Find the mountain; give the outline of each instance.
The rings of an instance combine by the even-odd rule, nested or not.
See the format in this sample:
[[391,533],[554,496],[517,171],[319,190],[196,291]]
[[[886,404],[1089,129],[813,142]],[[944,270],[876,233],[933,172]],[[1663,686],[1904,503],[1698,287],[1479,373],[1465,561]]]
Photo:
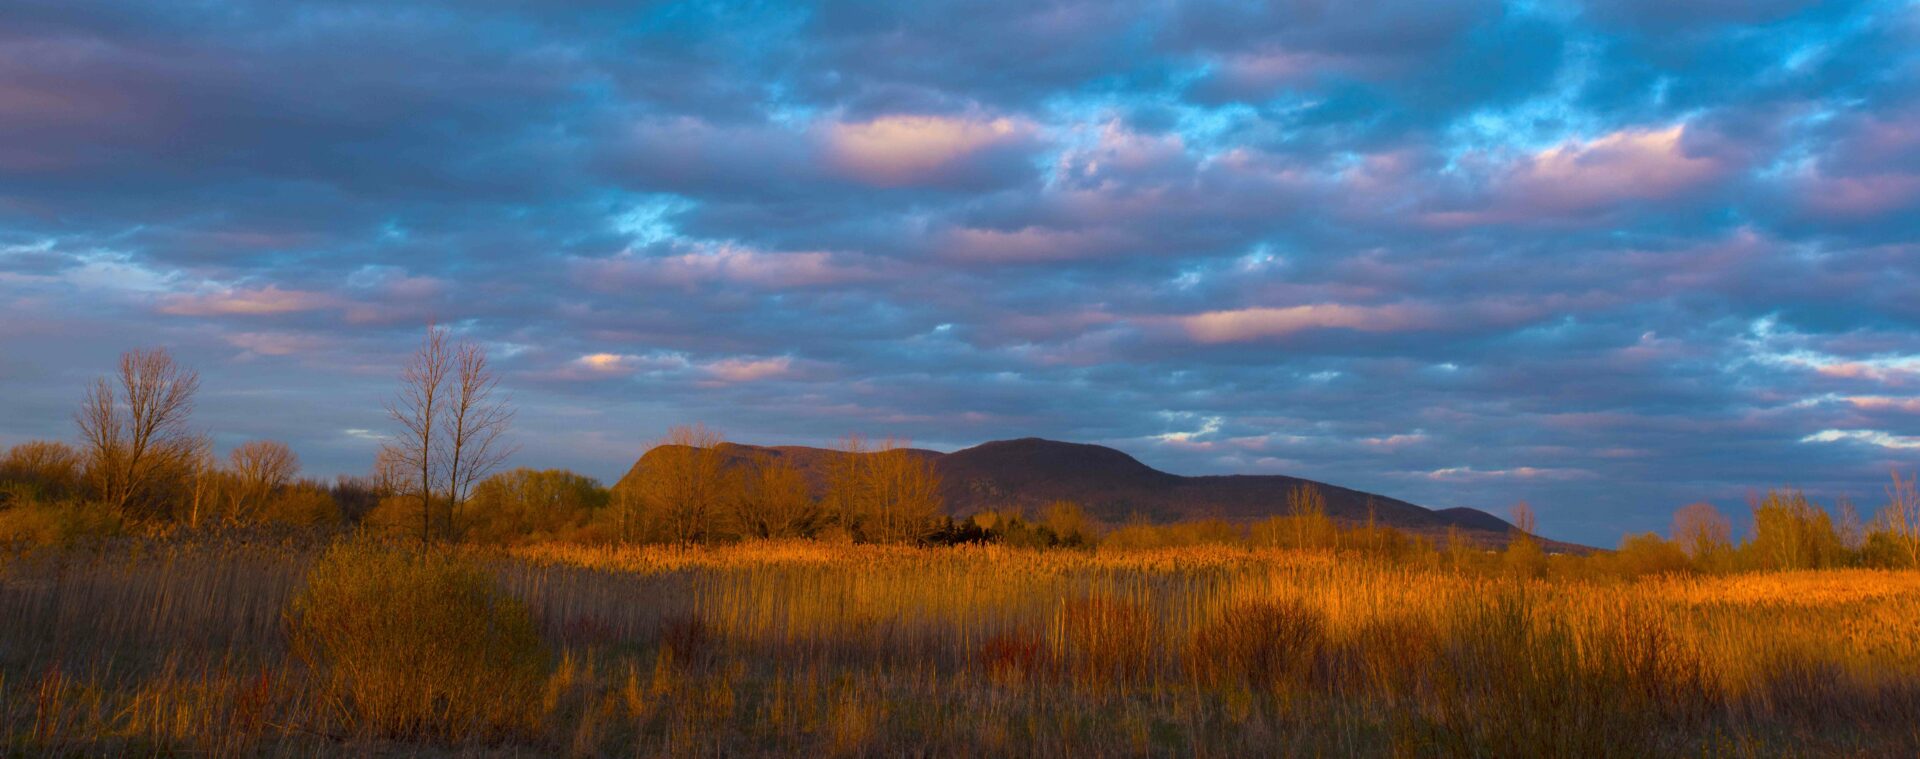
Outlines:
[[[951,453],[912,449],[912,454],[929,458],[940,475],[949,512],[959,518],[986,509],[1017,508],[1033,515],[1051,501],[1068,500],[1080,504],[1090,516],[1108,524],[1121,524],[1141,517],[1158,523],[1211,517],[1246,522],[1286,513],[1287,494],[1300,484],[1317,487],[1324,496],[1329,517],[1352,526],[1369,522],[1435,538],[1455,526],[1483,545],[1503,545],[1513,528],[1508,522],[1481,510],[1459,507],[1435,511],[1398,499],[1284,475],[1181,476],[1157,470],[1121,451],[1104,446],[1025,438],[989,442]],[[800,446],[766,447],[728,443],[725,450],[740,464],[759,456],[785,459],[807,474],[817,488],[823,488],[830,461],[847,454],[833,450]],[[1586,547],[1543,540],[1550,550],[1586,551]],[[645,455],[621,481],[626,484],[638,475],[646,461]]]

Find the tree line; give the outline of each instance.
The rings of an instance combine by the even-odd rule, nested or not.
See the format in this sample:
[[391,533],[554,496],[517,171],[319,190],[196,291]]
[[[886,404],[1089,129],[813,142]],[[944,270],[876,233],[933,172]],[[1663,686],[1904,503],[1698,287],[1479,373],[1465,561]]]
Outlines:
[[[777,538],[814,538],[868,542],[992,542],[1031,547],[1154,547],[1220,544],[1360,552],[1399,559],[1445,554],[1458,564],[1486,563],[1490,554],[1515,571],[1539,574],[1550,562],[1534,538],[1533,511],[1522,504],[1513,511],[1514,535],[1495,553],[1456,530],[1437,540],[1376,525],[1338,523],[1327,515],[1323,495],[1308,485],[1291,492],[1277,516],[1248,525],[1209,519],[1166,526],[1135,520],[1122,525],[1099,525],[1075,502],[1052,502],[1031,518],[1017,507],[983,511],[958,522],[947,516],[938,474],[928,458],[899,441],[846,437],[815,470],[804,470],[788,457],[733,444],[703,425],[675,426],[613,487],[568,470],[505,469],[516,448],[507,437],[515,414],[483,347],[431,324],[401,370],[399,388],[384,406],[393,431],[377,451],[371,474],[326,482],[302,477],[298,455],[279,440],[249,440],[216,457],[211,436],[191,425],[200,377],[161,348],[127,351],[112,373],[87,386],[74,417],[78,444],[41,440],[18,444],[0,456],[0,541],[58,541],[137,529],[275,524],[306,526],[366,525],[432,541],[511,542],[537,540],[690,543]],[[1894,474],[1885,505],[1868,520],[1843,500],[1831,512],[1795,490],[1774,490],[1752,498],[1750,535],[1737,542],[1729,519],[1707,503],[1687,505],[1677,512],[1667,538],[1654,533],[1624,536],[1619,549],[1585,563],[1627,573],[1814,569],[1839,566],[1920,567],[1920,497],[1914,479]]]
[[89,385],[74,416],[79,444],[36,440],[11,447],[0,460],[0,540],[55,541],[134,530],[277,524],[308,526],[364,524],[432,541],[558,539],[689,543],[748,538],[835,537],[874,542],[918,542],[950,530],[937,476],[926,460],[892,438],[875,445],[851,435],[820,484],[787,461],[746,455],[702,425],[676,427],[646,456],[635,475],[609,489],[590,477],[564,470],[502,469],[517,448],[507,437],[516,412],[481,344],[455,338],[449,329],[431,324],[401,369],[399,387],[384,407],[393,429],[378,449],[370,475],[323,482],[300,477],[300,461],[287,444],[269,439],[243,442],[218,459],[211,435],[191,425],[200,376],[163,349],[136,349],[122,355],[117,371]]

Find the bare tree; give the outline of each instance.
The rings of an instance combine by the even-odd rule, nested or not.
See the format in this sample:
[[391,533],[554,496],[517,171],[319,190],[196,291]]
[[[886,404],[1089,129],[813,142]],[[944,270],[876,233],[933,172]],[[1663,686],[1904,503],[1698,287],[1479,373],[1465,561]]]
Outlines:
[[609,504],[618,518],[617,526],[619,541],[624,542],[632,542],[643,529],[643,522],[646,516],[645,500],[634,487],[623,487],[623,483],[618,483],[610,489]]
[[1288,512],[1290,517],[1293,534],[1293,547],[1303,549],[1331,547],[1335,530],[1327,512],[1324,495],[1316,486],[1302,483],[1292,488],[1287,495]]
[[867,503],[869,495],[866,482],[866,458],[870,449],[860,434],[848,434],[836,449],[837,454],[828,461],[827,486],[824,505],[828,516],[847,534],[853,534],[864,513],[870,510]]
[[1516,503],[1510,511],[1513,528],[1503,557],[1509,571],[1523,577],[1539,577],[1546,569],[1546,557],[1535,535],[1537,524],[1535,513],[1530,504],[1523,500]]
[[122,354],[116,383],[103,376],[88,390],[75,417],[89,457],[89,471],[102,500],[126,514],[151,497],[158,480],[171,473],[191,450],[194,438],[187,425],[199,384],[198,373],[175,362],[165,349],[135,350]]
[[474,485],[497,469],[516,449],[502,442],[515,414],[505,397],[496,398],[499,378],[489,367],[484,347],[463,341],[455,350],[451,392],[447,399],[441,466],[446,471],[449,522],[470,495]]
[[212,439],[205,435],[197,435],[184,454],[183,461],[190,477],[188,523],[190,527],[199,527],[203,508],[214,501],[214,494],[219,488],[222,474],[212,453]]
[[674,542],[694,542],[708,537],[732,495],[723,436],[697,424],[670,428],[666,437],[643,457],[638,495],[652,521],[662,529],[666,538]]
[[1530,538],[1535,534],[1537,519],[1534,511],[1530,504],[1523,500],[1515,503],[1510,512],[1513,526],[1519,535]]
[[1672,538],[1692,559],[1699,560],[1720,554],[1731,549],[1731,522],[1710,503],[1700,502],[1681,507],[1675,514],[1672,529]]
[[429,323],[425,336],[403,371],[400,393],[386,404],[387,413],[402,426],[402,434],[387,445],[388,455],[409,474],[409,480],[417,484],[416,494],[421,506],[421,542],[426,543],[432,540],[433,497],[444,477],[439,452],[444,431],[439,425],[447,404],[447,380],[455,370],[455,355],[446,329]]
[[1835,509],[1839,512],[1838,523],[1835,528],[1835,533],[1841,547],[1848,551],[1858,551],[1864,545],[1865,529],[1858,511],[1849,498],[1843,495],[1837,499]]
[[258,440],[244,443],[230,452],[230,465],[238,481],[235,517],[251,515],[264,507],[267,500],[299,474],[299,460],[289,446],[278,441]]
[[884,542],[900,542],[920,540],[930,534],[944,509],[944,500],[940,492],[941,482],[930,461],[909,448],[904,441],[887,439],[876,450],[863,457],[865,492],[869,504],[862,522],[862,530],[868,539]]
[[762,456],[756,459],[748,471],[735,503],[735,524],[742,535],[752,537],[796,537],[810,534],[819,521],[820,509],[803,472],[786,459]]
[[396,447],[390,443],[385,443],[376,452],[370,482],[372,488],[377,497],[383,498],[404,493],[408,489],[412,474],[408,471],[409,467],[402,459]]
[[1903,479],[1895,469],[1892,473],[1892,482],[1888,487],[1888,504],[1882,512],[1881,518],[1887,529],[1897,536],[1908,554],[1909,566],[1920,568],[1920,488],[1916,488],[1916,478],[1913,474]]

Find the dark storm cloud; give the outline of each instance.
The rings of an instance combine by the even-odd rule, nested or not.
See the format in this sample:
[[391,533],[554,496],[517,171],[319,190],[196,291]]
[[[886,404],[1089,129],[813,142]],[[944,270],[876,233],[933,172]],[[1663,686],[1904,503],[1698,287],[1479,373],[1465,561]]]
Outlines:
[[1788,484],[1872,502],[1885,471],[1920,455],[1920,55],[1920,13],[1904,3],[1457,2],[555,3],[415,1],[394,3],[22,2],[0,9],[0,309],[1,442],[68,435],[77,388],[127,346],[168,344],[208,377],[198,419],[224,447],[253,436],[289,439],[316,474],[363,469],[386,426],[378,405],[421,325],[431,318],[489,346],[522,403],[523,463],[615,475],[669,423],[701,419],[742,439],[820,444],[853,430],[947,447],[1024,434],[1115,443],[1175,472],[1292,472],[1440,506],[1535,503],[1549,535],[1605,543],[1621,531],[1658,528],[1675,505],[1706,498],[1735,511],[1749,488]]

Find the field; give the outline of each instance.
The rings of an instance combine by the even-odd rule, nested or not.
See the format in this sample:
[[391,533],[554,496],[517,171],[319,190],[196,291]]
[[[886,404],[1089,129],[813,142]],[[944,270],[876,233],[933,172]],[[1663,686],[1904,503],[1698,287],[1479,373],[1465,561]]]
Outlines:
[[0,753],[14,754],[183,753],[312,755],[344,752],[509,755],[1407,755],[1411,756],[1914,755],[1920,748],[1920,572],[1841,570],[1615,580],[1521,579],[1442,566],[1399,566],[1331,553],[1226,547],[1107,551],[900,547],[783,542],[693,548],[548,546],[418,550],[402,543],[251,540],[142,540],[89,549],[48,549],[10,554],[0,568]]

